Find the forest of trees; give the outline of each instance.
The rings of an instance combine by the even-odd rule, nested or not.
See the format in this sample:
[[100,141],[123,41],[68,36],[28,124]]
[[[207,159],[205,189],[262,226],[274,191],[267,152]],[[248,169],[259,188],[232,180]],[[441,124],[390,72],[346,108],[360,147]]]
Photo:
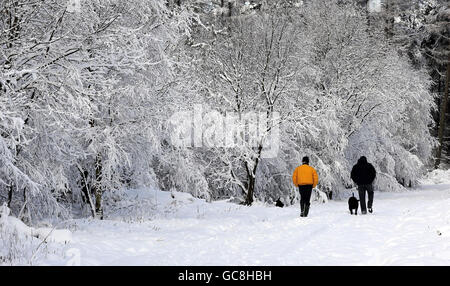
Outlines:
[[[67,218],[76,215],[104,218],[104,205],[113,204],[118,198],[114,195],[131,188],[150,187],[191,193],[197,197],[211,200],[234,197],[250,206],[255,199],[271,202],[281,197],[289,204],[297,199],[290,177],[303,156],[308,156],[320,175],[319,189],[339,195],[339,190],[353,187],[348,173],[359,156],[365,155],[378,171],[375,190],[392,191],[414,186],[422,174],[431,168],[446,168],[450,162],[450,112],[448,96],[450,68],[450,10],[446,0],[284,0],[280,1],[208,0],[3,0],[0,4],[0,203],[7,202],[14,215],[29,223],[47,217]],[[191,138],[200,145],[179,146],[173,142],[174,116],[183,112],[211,123],[217,118],[233,111],[243,139],[250,135],[254,118],[244,118],[249,114],[262,114],[269,119],[253,142],[243,141],[232,147],[204,142],[209,138]],[[277,156],[264,157],[267,134],[277,129]],[[200,115],[193,112],[200,105]]]

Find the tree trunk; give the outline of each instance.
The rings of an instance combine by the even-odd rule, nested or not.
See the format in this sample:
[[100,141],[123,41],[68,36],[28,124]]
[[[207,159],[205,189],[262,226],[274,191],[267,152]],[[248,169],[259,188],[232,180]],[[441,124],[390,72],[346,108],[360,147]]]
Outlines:
[[12,209],[11,208],[12,199],[13,193],[13,185],[11,184],[8,188],[8,199],[7,204],[8,208]]
[[232,2],[228,2],[228,17],[231,17],[232,15],[233,8],[233,4]]
[[442,152],[444,142],[444,134],[445,130],[446,116],[448,101],[449,82],[450,76],[450,56],[449,54],[447,65],[446,81],[443,99],[442,98],[441,104],[440,119],[438,132],[438,136],[439,144],[436,157],[435,168],[438,168],[441,162]]
[[90,190],[91,187],[87,179],[89,175],[87,171],[83,171],[81,167],[78,167],[81,177],[81,192],[82,202],[84,203],[88,203],[91,211],[92,217],[96,217],[95,207],[93,202],[92,200],[92,196]]
[[95,169],[95,174],[96,180],[94,185],[95,205],[95,214],[97,218],[103,219],[103,214],[102,199],[103,189],[101,184],[102,170],[102,166],[101,157],[99,153],[96,158]]
[[31,218],[29,210],[27,206],[28,203],[27,190],[28,189],[24,188],[23,192],[23,200],[24,202],[22,207],[17,217],[26,223],[31,223]]
[[244,204],[250,206],[253,202],[254,198],[254,194],[256,179],[256,171],[260,160],[263,147],[262,144],[258,147],[258,157],[256,157],[255,164],[252,170],[249,169],[247,162],[246,164],[248,179],[248,187],[246,200]]
[[254,191],[256,179],[255,176],[250,176],[249,181],[249,182],[245,204],[246,205],[250,206],[253,202]]

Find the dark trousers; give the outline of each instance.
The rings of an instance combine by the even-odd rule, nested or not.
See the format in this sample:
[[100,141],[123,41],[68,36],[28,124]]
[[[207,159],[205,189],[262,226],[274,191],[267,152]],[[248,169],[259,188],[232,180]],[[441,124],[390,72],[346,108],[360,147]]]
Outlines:
[[372,183],[367,185],[358,185],[357,189],[358,189],[360,203],[361,207],[361,211],[362,213],[366,213],[367,212],[366,205],[365,194],[367,190],[368,196],[368,202],[367,204],[368,208],[372,208],[374,195]]
[[313,186],[311,185],[300,185],[299,188],[300,195],[301,197],[300,204],[301,208],[301,212],[307,214],[309,210],[310,200]]

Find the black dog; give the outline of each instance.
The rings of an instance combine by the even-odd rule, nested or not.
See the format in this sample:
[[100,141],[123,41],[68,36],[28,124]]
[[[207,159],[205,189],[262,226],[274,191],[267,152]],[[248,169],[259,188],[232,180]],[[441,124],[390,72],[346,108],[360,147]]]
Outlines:
[[278,207],[282,207],[285,205],[281,202],[280,197],[276,202],[276,206]]
[[352,214],[353,214],[353,210],[355,210],[355,215],[357,215],[358,207],[359,203],[358,205],[358,200],[354,197],[354,193],[352,193],[352,197],[350,197],[348,201],[349,209],[351,213]]

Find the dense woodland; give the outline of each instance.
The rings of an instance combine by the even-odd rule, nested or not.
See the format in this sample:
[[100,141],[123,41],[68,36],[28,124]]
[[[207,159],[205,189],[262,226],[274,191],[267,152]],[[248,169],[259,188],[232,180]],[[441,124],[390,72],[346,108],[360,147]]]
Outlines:
[[[375,191],[399,191],[413,186],[428,169],[447,167],[450,162],[449,67],[450,10],[446,0],[309,0],[255,1],[233,0],[1,0],[0,9],[0,203],[6,202],[15,216],[32,223],[43,218],[94,217],[107,219],[109,210],[120,203],[122,192],[132,188],[148,187],[187,192],[209,201],[233,197],[249,206],[255,199],[271,203],[281,197],[289,205],[298,199],[291,181],[292,171],[308,155],[319,174],[319,189],[339,200],[339,190],[353,187],[349,174],[358,157],[365,155],[378,171]],[[180,123],[174,119],[174,114],[192,114],[196,107],[201,105],[207,123],[230,112],[237,115],[236,124],[243,127],[241,137],[245,139],[253,118],[243,118],[247,114],[264,114],[269,120],[264,130],[278,129],[277,156],[263,157],[267,133],[258,134],[253,142],[241,141],[231,148],[205,141],[221,142],[220,133],[200,138],[201,146],[179,146],[173,142],[173,133]]]

